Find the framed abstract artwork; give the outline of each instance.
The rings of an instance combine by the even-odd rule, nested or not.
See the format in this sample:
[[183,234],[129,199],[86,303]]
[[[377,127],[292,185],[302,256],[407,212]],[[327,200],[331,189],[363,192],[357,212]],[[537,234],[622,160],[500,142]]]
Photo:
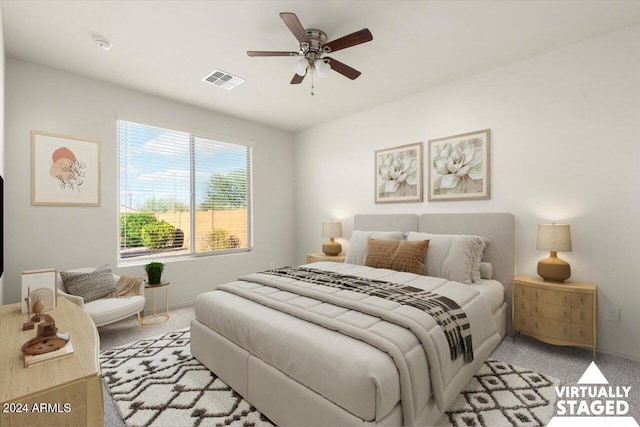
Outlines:
[[31,205],[86,206],[101,206],[101,183],[100,142],[95,140],[38,131],[32,131],[31,200]]
[[423,142],[409,144],[375,151],[375,203],[422,202],[423,198]]
[[428,176],[428,201],[490,199],[490,128],[480,131],[472,132],[428,141],[428,158],[430,169]]

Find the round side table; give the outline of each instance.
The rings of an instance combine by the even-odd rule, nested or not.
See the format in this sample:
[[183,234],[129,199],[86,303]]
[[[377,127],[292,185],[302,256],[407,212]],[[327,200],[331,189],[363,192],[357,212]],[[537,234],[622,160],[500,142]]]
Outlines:
[[[141,324],[146,326],[158,324],[165,322],[169,319],[169,290],[170,282],[163,282],[163,283],[154,285],[146,284],[145,286],[145,290],[151,290],[153,293],[153,310],[152,315],[143,317]],[[163,287],[165,290],[165,313],[156,313],[156,292]]]

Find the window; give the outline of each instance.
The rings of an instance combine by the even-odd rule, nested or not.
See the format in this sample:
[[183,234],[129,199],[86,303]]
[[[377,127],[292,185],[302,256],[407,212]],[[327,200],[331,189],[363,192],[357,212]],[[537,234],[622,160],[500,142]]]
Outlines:
[[118,120],[119,167],[119,212],[120,260],[124,261],[206,255],[250,250],[252,246],[251,213],[251,147],[184,132]]

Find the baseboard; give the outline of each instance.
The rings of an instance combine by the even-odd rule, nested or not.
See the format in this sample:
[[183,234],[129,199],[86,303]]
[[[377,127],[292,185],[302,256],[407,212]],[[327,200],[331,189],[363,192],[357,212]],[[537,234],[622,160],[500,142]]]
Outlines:
[[178,309],[189,306],[193,306],[195,302],[195,300],[191,300],[193,301],[181,303],[173,305],[170,304],[169,307],[170,311],[172,309]]
[[605,354],[622,358],[627,359],[638,362],[640,362],[640,357],[631,355],[623,354],[608,350],[603,350],[597,349],[597,353],[601,354]]

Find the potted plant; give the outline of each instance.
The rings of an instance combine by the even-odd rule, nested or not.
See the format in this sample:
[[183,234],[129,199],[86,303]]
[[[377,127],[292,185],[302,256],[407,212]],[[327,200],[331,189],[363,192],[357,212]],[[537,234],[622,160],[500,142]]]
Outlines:
[[161,277],[164,266],[164,264],[159,262],[151,262],[145,265],[145,269],[147,273],[148,277],[148,285],[154,285],[161,284]]

